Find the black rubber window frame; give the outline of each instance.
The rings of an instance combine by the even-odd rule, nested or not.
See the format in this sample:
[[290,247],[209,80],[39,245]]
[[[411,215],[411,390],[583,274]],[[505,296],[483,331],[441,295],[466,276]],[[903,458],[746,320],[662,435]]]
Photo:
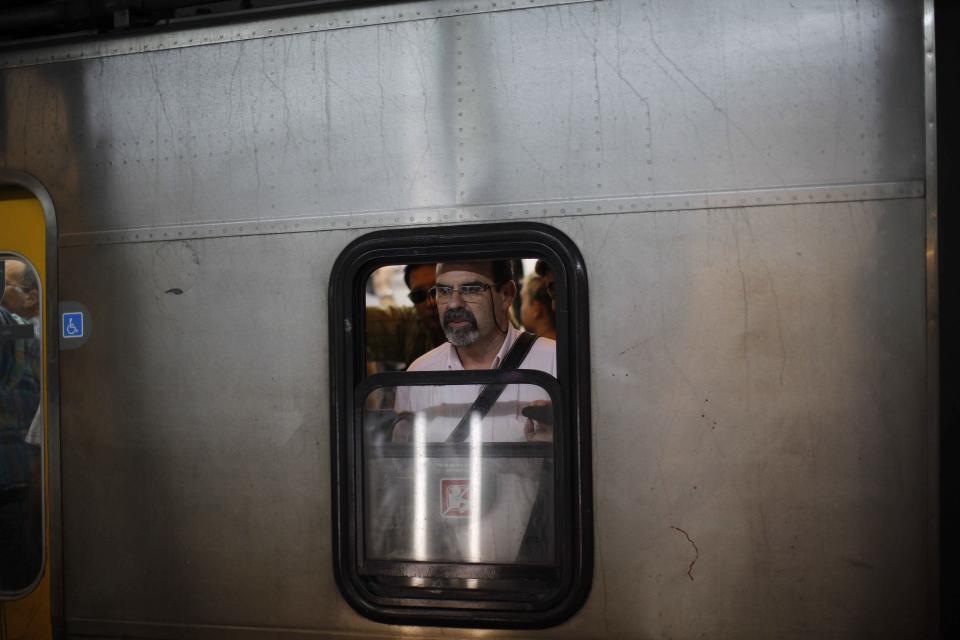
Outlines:
[[[590,430],[590,399],[587,277],[583,259],[575,244],[558,230],[545,224],[525,222],[377,231],[358,238],[344,249],[333,267],[329,286],[333,559],[336,581],[343,596],[357,612],[375,621],[395,624],[495,628],[546,628],[566,620],[584,604],[590,589],[593,569],[593,534]],[[486,382],[542,382],[543,372],[521,371],[408,372],[367,376],[365,363],[364,286],[371,273],[380,266],[467,258],[477,260],[519,257],[542,258],[554,269],[557,306],[557,377],[553,392],[559,397],[557,411],[566,427],[562,442],[554,442],[557,515],[569,529],[557,540],[558,560],[555,575],[544,580],[543,568],[518,565],[488,565],[494,578],[492,589],[460,589],[435,580],[421,586],[380,581],[374,586],[361,569],[363,562],[358,526],[362,526],[363,501],[362,462],[358,448],[359,395],[378,385]],[[545,590],[540,598],[530,597],[528,587],[511,592],[511,578],[519,585],[541,580]],[[407,574],[403,562],[397,562],[389,570],[401,577]],[[438,570],[445,577],[458,572],[447,565]],[[472,577],[477,571],[464,565],[463,577]]]

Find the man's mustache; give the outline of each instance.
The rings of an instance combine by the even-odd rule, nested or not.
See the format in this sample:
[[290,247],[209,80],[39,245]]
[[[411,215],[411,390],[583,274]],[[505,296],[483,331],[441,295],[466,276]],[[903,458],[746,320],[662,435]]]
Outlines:
[[453,309],[450,309],[445,312],[443,318],[443,324],[445,328],[452,322],[469,322],[472,329],[477,329],[478,327],[476,317],[469,310],[462,308],[457,308]]

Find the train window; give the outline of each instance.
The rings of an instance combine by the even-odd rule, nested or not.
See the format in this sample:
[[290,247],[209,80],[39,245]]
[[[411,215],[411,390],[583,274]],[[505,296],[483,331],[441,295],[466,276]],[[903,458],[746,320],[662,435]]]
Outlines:
[[586,274],[581,255],[567,237],[546,225],[524,223],[379,232],[363,236],[347,247],[337,260],[330,283],[331,362],[334,474],[334,562],[340,591],[358,612],[381,622],[459,626],[534,628],[554,625],[572,614],[586,599],[592,572],[592,542]]
[[22,258],[0,254],[0,274],[5,284],[0,300],[0,596],[20,594],[29,589],[39,577],[42,564],[42,497],[41,466],[43,433],[40,310],[41,299],[39,280],[33,267]]

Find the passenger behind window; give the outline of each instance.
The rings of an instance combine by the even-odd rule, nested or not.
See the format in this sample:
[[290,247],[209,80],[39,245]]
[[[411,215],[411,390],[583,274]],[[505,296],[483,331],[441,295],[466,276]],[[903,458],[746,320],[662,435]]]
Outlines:
[[522,301],[521,312],[521,321],[524,328],[528,331],[536,335],[556,340],[555,313],[553,307],[553,300],[548,291],[548,281],[543,277],[534,273],[528,276],[524,282],[521,294]]
[[[0,591],[14,591],[27,587],[38,573],[42,557],[39,532],[40,504],[40,448],[27,443],[28,432],[39,413],[41,356],[39,340],[33,336],[33,329],[27,321],[0,306],[0,416]],[[0,260],[0,272],[4,271],[4,266],[13,262]],[[18,332],[17,327],[24,328],[26,332]]]
[[[8,259],[4,261],[4,289],[0,298],[0,307],[9,311],[17,317],[28,322],[32,325],[35,337],[39,340],[41,331],[39,282],[33,269],[23,261],[14,259]],[[26,439],[29,444],[40,447],[42,439],[42,416],[38,408],[27,434]]]
[[1,305],[12,313],[30,322],[34,329],[35,336],[39,338],[40,334],[40,322],[39,311],[40,307],[39,286],[35,272],[23,261],[9,259],[5,261],[4,288]]
[[[511,263],[505,259],[485,262],[440,263],[436,268],[436,303],[443,331],[448,341],[419,358],[410,365],[408,371],[470,370],[499,368],[523,333],[509,323],[508,312],[516,295]],[[427,393],[428,388],[404,387],[398,389],[395,407],[399,416],[442,404],[470,404],[475,399],[462,397],[473,392],[469,386],[433,387],[439,391]],[[495,441],[552,440],[552,425],[544,420],[535,420],[525,416],[518,416],[513,429],[498,430]],[[537,369],[556,377],[556,348],[553,339],[540,338],[533,341],[518,368]],[[426,441],[443,441],[449,438],[454,425],[432,423]],[[412,426],[408,420],[401,419],[394,429],[393,441],[409,441]],[[544,398],[538,398],[530,404],[545,404]]]
[[446,340],[438,317],[436,304],[431,294],[435,281],[436,264],[411,264],[404,267],[404,280],[410,290],[409,297],[414,307],[367,307],[366,312],[366,353],[368,363],[391,363],[387,368],[405,368],[418,357]]
[[546,289],[551,301],[551,310],[556,313],[555,275],[549,264],[543,260],[537,260],[535,267],[535,273],[543,278],[546,284]]
[[[394,443],[411,443],[415,450],[429,443],[469,443],[476,455],[470,474],[454,470],[466,459],[441,459],[413,474],[424,482],[418,495],[407,495],[401,488],[381,494],[382,502],[371,506],[368,549],[376,556],[431,561],[442,559],[494,562],[548,561],[552,547],[552,452],[537,456],[530,442],[553,444],[553,413],[546,390],[534,384],[494,385],[450,384],[397,386],[395,407],[398,417],[391,436]],[[434,291],[446,342],[414,361],[407,371],[451,371],[497,369],[534,369],[556,377],[556,342],[517,330],[508,319],[517,291],[510,260],[438,263]],[[499,459],[482,454],[487,443],[516,443],[516,447],[531,448]],[[427,506],[419,517],[416,504],[429,504],[440,511],[436,514]],[[429,498],[438,489],[440,502]]]

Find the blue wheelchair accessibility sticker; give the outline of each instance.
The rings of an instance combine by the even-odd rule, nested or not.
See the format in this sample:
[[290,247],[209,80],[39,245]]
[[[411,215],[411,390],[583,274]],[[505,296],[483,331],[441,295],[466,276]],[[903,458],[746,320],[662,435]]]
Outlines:
[[72,312],[62,314],[62,338],[82,338],[84,334],[83,319],[83,312]]

